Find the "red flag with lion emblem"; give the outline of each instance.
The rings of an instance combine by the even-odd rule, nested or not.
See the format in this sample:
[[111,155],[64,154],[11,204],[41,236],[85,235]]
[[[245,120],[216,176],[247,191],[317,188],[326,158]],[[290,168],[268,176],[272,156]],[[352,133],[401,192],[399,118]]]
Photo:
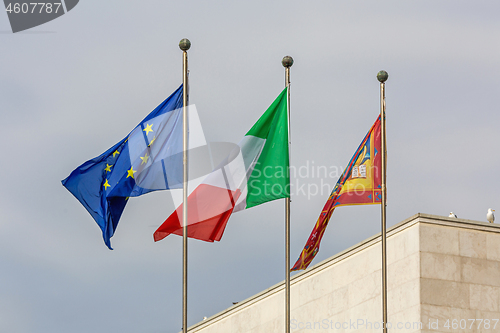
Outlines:
[[361,143],[335,186],[324,207],[304,248],[299,258],[291,270],[293,271],[306,269],[315,257],[319,250],[320,243],[331,216],[337,206],[351,205],[380,204],[382,199],[381,180],[381,122],[379,116]]

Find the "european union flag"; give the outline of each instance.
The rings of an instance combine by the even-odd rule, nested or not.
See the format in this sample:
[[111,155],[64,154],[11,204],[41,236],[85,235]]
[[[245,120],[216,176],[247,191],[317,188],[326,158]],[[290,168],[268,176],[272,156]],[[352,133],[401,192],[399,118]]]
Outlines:
[[182,151],[183,147],[182,124],[182,101],[183,89],[182,85],[176,91],[158,106],[122,140],[99,156],[84,163],[73,171],[62,183],[80,202],[87,210],[101,228],[105,244],[112,250],[110,240],[116,230],[119,220],[129,197],[139,196],[157,190],[182,188],[183,178]]

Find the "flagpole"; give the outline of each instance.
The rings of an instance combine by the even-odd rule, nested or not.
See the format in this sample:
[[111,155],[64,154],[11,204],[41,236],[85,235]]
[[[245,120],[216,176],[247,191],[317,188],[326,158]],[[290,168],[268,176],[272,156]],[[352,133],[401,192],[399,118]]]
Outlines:
[[187,333],[188,326],[187,325],[187,286],[188,262],[187,258],[188,253],[187,222],[187,216],[188,212],[187,208],[188,188],[188,108],[187,110],[188,102],[188,59],[187,52],[191,45],[190,41],[187,39],[182,39],[179,44],[180,49],[183,51],[183,291],[182,314],[182,327],[183,333]]
[[381,215],[381,224],[382,232],[381,230],[382,250],[382,293],[383,327],[383,332],[387,333],[387,272],[386,249],[386,174],[387,158],[386,137],[385,98],[385,82],[388,78],[388,73],[385,71],[381,71],[377,74],[377,78],[380,83],[380,105],[381,109],[380,113],[381,121],[381,147],[382,153],[381,158],[382,166],[381,175],[382,177],[381,182],[382,192]]
[[[289,197],[285,199],[285,333],[290,333],[290,208],[291,198]],[[291,141],[290,132],[290,68],[293,64],[293,58],[289,56],[285,56],[282,60],[282,64],[285,68],[285,84],[288,88],[287,95],[287,103],[288,125],[288,147],[290,148]]]

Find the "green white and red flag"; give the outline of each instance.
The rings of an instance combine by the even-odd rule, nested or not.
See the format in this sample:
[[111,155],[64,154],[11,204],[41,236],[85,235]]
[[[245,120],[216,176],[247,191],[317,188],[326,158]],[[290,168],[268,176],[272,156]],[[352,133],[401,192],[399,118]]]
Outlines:
[[[238,211],[253,207],[266,202],[282,198],[290,197],[289,156],[289,122],[287,108],[287,88],[285,88],[272,104],[248,132],[226,159],[207,176],[204,180],[188,197],[188,237],[211,242],[220,240],[223,234],[228,220],[232,213]],[[158,241],[171,234],[183,235],[182,219],[183,204],[181,204],[154,233],[154,240]]]

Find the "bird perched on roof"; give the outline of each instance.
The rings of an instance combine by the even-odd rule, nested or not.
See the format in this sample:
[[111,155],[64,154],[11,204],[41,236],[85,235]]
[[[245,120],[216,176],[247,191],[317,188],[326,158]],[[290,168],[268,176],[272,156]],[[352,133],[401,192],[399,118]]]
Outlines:
[[452,212],[451,211],[448,217],[457,218],[457,215]]
[[489,208],[488,211],[487,216],[486,214],[487,219],[490,223],[494,223],[494,218],[495,220],[494,213],[492,212],[496,211]]

